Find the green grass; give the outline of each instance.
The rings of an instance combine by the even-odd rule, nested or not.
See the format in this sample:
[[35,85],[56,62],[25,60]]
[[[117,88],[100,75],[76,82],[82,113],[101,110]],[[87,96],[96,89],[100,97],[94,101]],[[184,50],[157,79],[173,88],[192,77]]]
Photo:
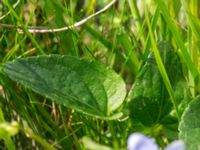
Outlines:
[[[128,92],[134,82],[141,68],[145,63],[151,51],[155,54],[157,64],[174,107],[173,108],[177,115],[179,121],[181,114],[174,97],[174,92],[157,48],[157,42],[167,40],[172,44],[181,59],[185,77],[187,81],[189,89],[193,98],[199,94],[200,90],[199,74],[200,26],[200,4],[198,0],[193,0],[188,3],[183,0],[152,0],[147,4],[144,0],[139,7],[135,1],[131,0],[120,0],[108,10],[92,19],[80,27],[57,33],[39,33],[31,34],[28,30],[28,26],[45,27],[52,29],[67,26],[79,21],[107,5],[111,1],[107,0],[102,1],[92,0],[68,0],[64,1],[58,0],[53,1],[47,0],[37,2],[36,0],[30,1],[22,1],[13,9],[14,1],[4,0],[0,8],[1,17],[8,12],[10,12],[7,16],[0,20],[0,123],[16,121],[19,126],[19,131],[13,135],[7,136],[0,141],[0,149],[10,149],[8,150],[20,149],[87,149],[88,145],[86,143],[92,139],[94,145],[98,148],[99,144],[118,150],[127,149],[126,141],[128,136],[133,132],[140,132],[154,136],[162,148],[172,141],[178,139],[178,133],[177,124],[171,127],[170,134],[166,134],[164,127],[160,124],[150,127],[146,127],[137,123],[133,124],[128,116],[128,110],[126,110],[128,103],[127,98],[117,112],[124,111],[124,116],[118,120],[108,121],[99,119],[85,115],[51,101],[47,98],[39,95],[18,83],[13,82],[2,70],[4,63],[21,57],[25,57],[50,54],[57,54],[75,56],[82,58],[86,58],[97,61],[108,66],[117,72],[124,79]],[[24,33],[20,34],[15,26],[20,26]],[[13,25],[13,27],[9,27],[5,24]],[[91,139],[82,138],[86,136]],[[85,143],[83,139],[87,139]]]

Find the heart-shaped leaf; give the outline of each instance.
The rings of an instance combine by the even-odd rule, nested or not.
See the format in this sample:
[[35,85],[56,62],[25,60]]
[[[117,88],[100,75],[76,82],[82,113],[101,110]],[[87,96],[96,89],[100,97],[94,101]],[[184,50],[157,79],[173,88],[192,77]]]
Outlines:
[[58,103],[81,112],[98,117],[106,118],[110,117],[111,113],[119,107],[122,103],[126,95],[125,83],[124,82],[119,75],[117,75],[114,71],[99,63],[95,61],[91,61],[69,56],[53,55],[49,56],[41,56],[17,59],[11,62],[7,62],[4,66],[3,71],[13,80],[19,82],[27,87],[40,94],[48,97]]
[[[136,120],[140,122],[146,126],[151,126],[155,124],[159,123],[168,115],[171,110],[172,106],[168,92],[166,88],[159,70],[153,53],[151,53],[145,62],[140,71],[129,94],[128,98],[130,103],[129,104],[130,116],[132,120]],[[168,42],[164,41],[158,44],[158,48],[164,65],[166,70],[172,86],[174,90],[176,101],[179,104],[186,101],[187,96],[188,92],[185,92],[187,88],[185,80],[183,74],[182,69],[182,65],[178,56],[174,51],[171,45]]]
[[199,96],[193,100],[189,105],[188,107],[183,114],[181,120],[179,127],[179,131],[180,131],[179,135],[180,139],[181,139],[185,142],[187,146],[187,150],[199,150],[200,148],[200,96]]

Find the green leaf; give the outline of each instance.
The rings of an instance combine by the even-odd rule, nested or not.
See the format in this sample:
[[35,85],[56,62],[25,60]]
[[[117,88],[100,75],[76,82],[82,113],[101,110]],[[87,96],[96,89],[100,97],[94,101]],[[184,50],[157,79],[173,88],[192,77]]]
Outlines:
[[[15,81],[19,82],[25,86],[42,95],[48,97],[53,100],[59,104],[62,104],[72,109],[91,115],[104,118],[111,117],[111,119],[115,119],[110,114],[115,110],[121,105],[124,100],[126,93],[125,84],[121,77],[112,70],[101,64],[97,62],[81,59],[75,57],[56,55],[51,56],[41,56],[17,59],[11,62],[7,62],[4,66],[4,72],[8,74],[9,77]],[[119,115],[113,114],[117,116]]]
[[187,150],[199,150],[200,144],[200,109],[200,98],[199,96],[193,100],[183,114],[181,120],[179,127],[179,131],[180,131],[179,135],[180,139],[181,139],[185,142],[187,146]]
[[[151,126],[162,121],[169,113],[172,109],[172,105],[170,99],[170,97],[163,81],[163,79],[160,73],[153,54],[152,52],[147,59],[136,79],[136,80],[129,94],[128,98],[130,102],[130,107],[129,107],[131,119],[140,121],[143,125],[147,126]],[[176,102],[180,104],[185,102],[187,97],[184,93],[187,87],[185,83],[186,83],[182,72],[182,66],[178,56],[174,51],[170,44],[167,42],[160,42],[158,45],[159,52],[168,75],[171,84],[174,91]],[[185,86],[185,88],[182,87]]]

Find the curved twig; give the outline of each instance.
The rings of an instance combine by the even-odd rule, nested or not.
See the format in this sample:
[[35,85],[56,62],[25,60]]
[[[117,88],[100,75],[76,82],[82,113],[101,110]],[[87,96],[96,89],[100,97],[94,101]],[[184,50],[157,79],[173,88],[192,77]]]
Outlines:
[[[95,13],[87,17],[80,21],[76,22],[72,25],[67,26],[59,28],[52,29],[41,27],[32,27],[30,26],[28,27],[28,31],[31,33],[44,33],[59,32],[65,31],[70,29],[79,27],[89,21],[89,20],[102,13],[109,9],[117,0],[113,0],[103,8]],[[11,27],[17,28],[19,33],[23,33],[23,29],[22,31],[21,27],[17,27],[13,25],[4,24],[0,24],[5,27],[9,27],[13,28]]]

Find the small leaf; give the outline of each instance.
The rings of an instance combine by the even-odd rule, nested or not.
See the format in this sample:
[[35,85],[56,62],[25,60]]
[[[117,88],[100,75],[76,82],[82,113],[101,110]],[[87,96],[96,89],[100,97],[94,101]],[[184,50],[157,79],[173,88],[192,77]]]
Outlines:
[[68,56],[53,55],[51,56],[43,56],[24,58],[17,59],[11,62],[7,62],[4,66],[4,72],[6,72],[10,78],[22,84],[36,92],[53,100],[59,104],[62,104],[72,109],[91,115],[104,118],[108,117],[112,118],[111,113],[115,110],[121,105],[124,100],[126,93],[125,84],[121,77],[114,72],[114,71],[99,63],[94,61],[90,61]]
[[200,146],[200,108],[200,96],[199,96],[193,100],[189,105],[188,107],[183,114],[181,120],[179,127],[179,131],[180,131],[179,135],[180,139],[184,141],[185,142],[187,146],[187,150],[199,150]]

